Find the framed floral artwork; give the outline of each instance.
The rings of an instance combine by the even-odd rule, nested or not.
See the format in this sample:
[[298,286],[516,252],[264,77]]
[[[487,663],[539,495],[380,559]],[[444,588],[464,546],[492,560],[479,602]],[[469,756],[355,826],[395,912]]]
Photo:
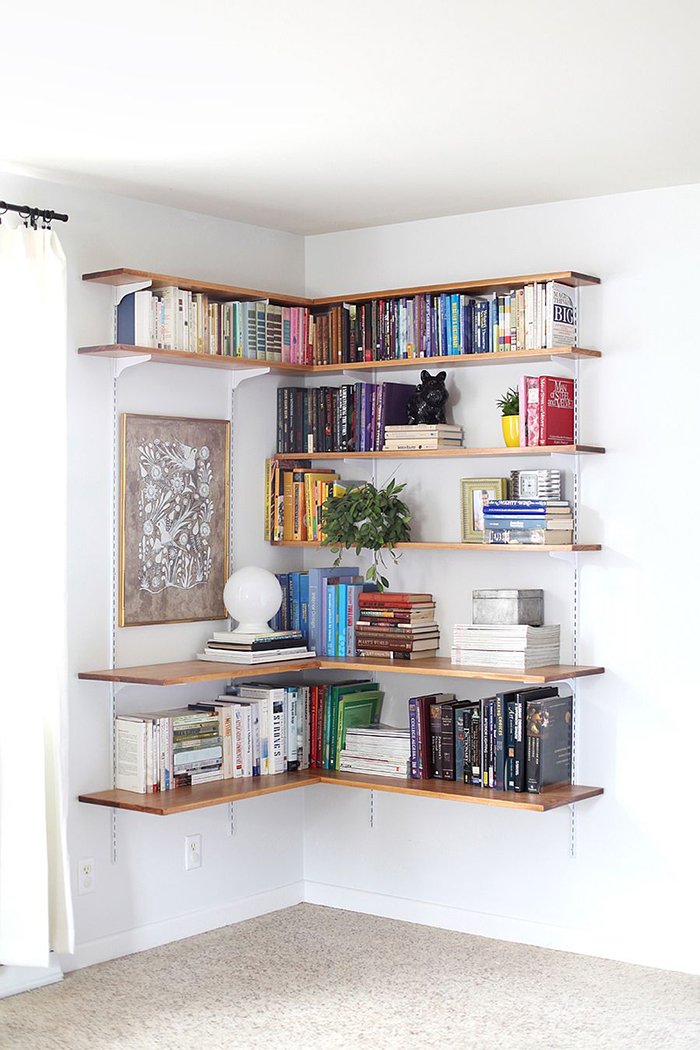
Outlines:
[[126,626],[224,619],[223,589],[228,576],[229,518],[230,423],[225,420],[122,414],[119,588],[119,626]]

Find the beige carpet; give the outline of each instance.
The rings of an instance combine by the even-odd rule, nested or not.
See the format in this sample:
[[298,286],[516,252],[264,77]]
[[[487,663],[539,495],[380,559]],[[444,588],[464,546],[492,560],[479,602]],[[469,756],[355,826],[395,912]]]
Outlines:
[[435,1047],[446,1050],[679,1050],[700,1048],[700,978],[507,943],[316,906],[300,906],[70,974],[58,984],[0,1001],[0,1045],[3,1050],[168,1050],[231,1048],[243,1050],[351,1050],[357,1048],[416,1050]]

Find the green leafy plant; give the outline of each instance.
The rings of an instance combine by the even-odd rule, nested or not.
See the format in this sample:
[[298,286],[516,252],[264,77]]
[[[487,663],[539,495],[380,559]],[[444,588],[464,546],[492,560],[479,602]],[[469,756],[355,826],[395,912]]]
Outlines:
[[334,564],[340,566],[344,550],[354,548],[358,556],[363,550],[372,551],[373,561],[366,574],[367,580],[375,583],[380,592],[390,585],[386,575],[385,554],[389,555],[395,564],[399,557],[393,549],[395,544],[410,539],[410,513],[408,507],[398,496],[406,486],[392,479],[387,485],[379,488],[370,483],[360,487],[350,489],[341,496],[331,496],[323,505],[323,545],[329,547],[336,556]]
[[519,394],[517,388],[510,388],[503,396],[496,401],[497,405],[501,410],[502,416],[514,416],[519,414]]

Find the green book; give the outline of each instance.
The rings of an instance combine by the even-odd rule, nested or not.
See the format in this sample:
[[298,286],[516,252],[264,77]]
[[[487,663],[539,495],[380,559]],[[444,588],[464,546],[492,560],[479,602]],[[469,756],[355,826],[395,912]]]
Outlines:
[[364,726],[379,723],[383,694],[379,691],[372,692],[367,691],[362,693],[350,694],[343,697],[338,701],[337,729],[334,747],[331,756],[331,768],[335,770],[338,766],[338,756],[345,746],[347,729],[356,726]]
[[376,683],[365,681],[352,681],[348,682],[328,685],[328,690],[324,712],[323,763],[323,768],[328,769],[335,768],[330,764],[331,756],[335,757],[335,743],[337,735],[337,725],[338,701],[345,695],[369,690],[374,692],[378,691]]

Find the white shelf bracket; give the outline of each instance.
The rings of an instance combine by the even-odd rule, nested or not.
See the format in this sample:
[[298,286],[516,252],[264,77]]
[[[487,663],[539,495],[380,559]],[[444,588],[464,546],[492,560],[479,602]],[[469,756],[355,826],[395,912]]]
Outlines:
[[557,559],[566,562],[574,568],[577,568],[578,564],[578,556],[579,552],[573,551],[549,551],[548,553],[551,558]]
[[234,392],[240,384],[245,381],[259,376],[268,374],[270,371],[270,367],[261,367],[257,368],[252,368],[236,370],[232,369],[230,373],[231,379],[231,388]]
[[115,308],[128,294],[147,289],[152,287],[152,280],[144,280],[144,281],[114,286],[114,302]]
[[135,355],[113,359],[113,378],[118,379],[121,374],[128,368],[146,363],[150,361],[152,355],[147,354]]
[[[343,377],[350,382],[354,383],[371,381],[371,377],[375,375],[376,369],[369,369],[361,371],[355,371],[351,369],[343,369],[342,374]],[[368,375],[370,378],[368,381]]]

